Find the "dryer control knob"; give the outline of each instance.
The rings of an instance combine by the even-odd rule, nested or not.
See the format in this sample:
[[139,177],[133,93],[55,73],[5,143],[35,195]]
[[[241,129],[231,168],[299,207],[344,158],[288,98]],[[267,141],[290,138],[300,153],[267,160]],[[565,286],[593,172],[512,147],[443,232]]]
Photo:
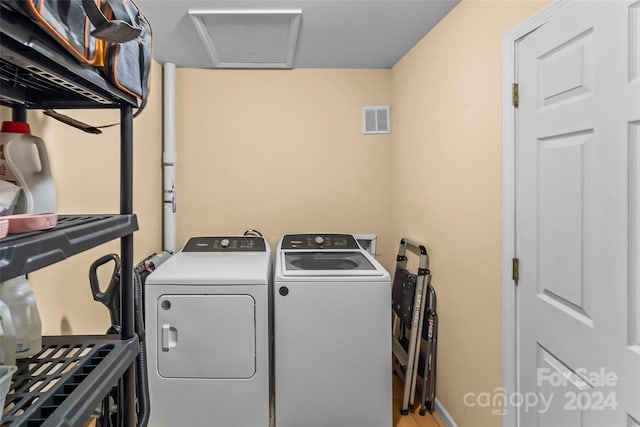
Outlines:
[[321,236],[316,236],[314,240],[316,244],[321,245],[324,243],[324,238]]
[[230,242],[229,239],[224,239],[220,241],[220,243],[221,247],[225,248],[229,246]]

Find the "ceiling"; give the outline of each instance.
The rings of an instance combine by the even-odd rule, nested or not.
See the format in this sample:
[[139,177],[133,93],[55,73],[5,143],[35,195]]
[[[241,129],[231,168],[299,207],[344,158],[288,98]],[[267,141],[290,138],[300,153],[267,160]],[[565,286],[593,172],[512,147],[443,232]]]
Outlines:
[[455,6],[459,0],[310,0],[288,1],[260,0],[138,0],[137,3],[151,22],[154,38],[154,56],[160,63],[171,62],[180,67],[205,68],[390,68]]

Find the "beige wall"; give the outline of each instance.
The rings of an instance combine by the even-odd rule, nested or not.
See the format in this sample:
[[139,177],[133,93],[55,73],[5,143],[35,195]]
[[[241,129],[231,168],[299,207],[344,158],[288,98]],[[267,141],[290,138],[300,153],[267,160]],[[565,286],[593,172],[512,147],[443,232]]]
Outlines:
[[[28,119],[33,133],[45,141],[56,186],[58,212],[62,214],[119,213],[119,146],[120,126],[104,129],[103,135],[91,135],[72,128],[45,116],[38,110],[28,111]],[[43,335],[104,333],[110,324],[107,308],[92,300],[88,277],[88,270],[91,263],[100,256],[112,252],[120,253],[120,245],[118,240],[84,252],[54,265],[34,272],[29,275],[36,297],[43,324]],[[141,115],[134,119],[134,210],[137,214],[139,228],[134,237],[135,264],[148,255],[161,249],[161,148],[162,126],[162,68],[154,62],[150,102]],[[119,110],[74,110],[61,112],[94,125],[119,122]],[[3,119],[10,119],[10,112],[5,109],[2,115]]]
[[[466,392],[490,392],[501,385],[501,36],[505,32],[548,4],[536,1],[463,1],[391,70],[342,70],[236,71],[177,69],[177,194],[178,212],[177,245],[182,245],[190,235],[236,234],[253,227],[263,232],[273,246],[284,232],[325,231],[377,233],[380,259],[391,270],[400,237],[406,236],[428,245],[434,282],[439,298],[440,329],[438,363],[438,397],[461,427],[500,426],[502,420],[488,409],[464,407],[463,397]],[[35,131],[47,141],[56,179],[60,213],[118,211],[118,128],[106,130],[104,136],[91,136],[42,118],[36,111],[29,116]],[[91,300],[87,277],[89,263],[103,253],[119,250],[117,241],[32,274],[46,334],[68,333],[67,322],[74,333],[101,333],[109,325],[106,310]],[[135,204],[141,228],[136,234],[136,262],[160,248],[161,71],[156,64],[151,102],[144,114],[135,121]],[[362,136],[360,125],[360,106],[391,103],[392,135]],[[94,124],[117,120],[117,112],[81,111],[73,114]]]
[[491,414],[491,408],[469,408],[462,403],[466,392],[491,392],[502,385],[501,364],[501,253],[501,99],[502,35],[545,6],[545,2],[505,1],[463,1],[392,69],[392,127],[393,131],[391,219],[393,241],[405,236],[426,244],[430,253],[433,282],[438,294],[438,310],[440,322],[438,350],[438,397],[461,427],[501,426],[502,418]]
[[387,135],[361,135],[361,106],[390,103],[390,70],[276,70],[238,71],[177,69],[177,245],[182,245],[190,235],[240,234],[250,227],[260,230],[274,247],[283,233],[331,231],[378,234],[382,240],[388,235],[389,216],[391,136]]

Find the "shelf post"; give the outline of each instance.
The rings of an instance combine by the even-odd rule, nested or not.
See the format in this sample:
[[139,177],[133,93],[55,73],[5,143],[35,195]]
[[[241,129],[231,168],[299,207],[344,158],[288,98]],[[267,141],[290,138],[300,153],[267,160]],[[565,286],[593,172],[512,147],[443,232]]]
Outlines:
[[[132,106],[122,104],[121,109],[121,149],[120,153],[121,159],[120,206],[121,214],[128,215],[133,214],[133,125]],[[121,315],[122,339],[130,339],[134,334],[134,305],[133,272],[133,233],[121,238]],[[121,410],[122,419],[125,426],[135,426],[135,369],[133,364],[126,372],[122,379]]]
[[24,107],[13,107],[12,112],[12,120],[14,121],[23,122],[27,122],[27,109]]
[[[130,105],[122,105],[121,110],[121,168],[120,213],[124,215],[129,215],[133,213],[133,141],[132,109]],[[134,299],[132,274],[133,270],[133,235],[129,234],[121,239],[122,274],[121,305],[121,313],[122,339],[130,339],[134,333],[134,307],[133,303]]]

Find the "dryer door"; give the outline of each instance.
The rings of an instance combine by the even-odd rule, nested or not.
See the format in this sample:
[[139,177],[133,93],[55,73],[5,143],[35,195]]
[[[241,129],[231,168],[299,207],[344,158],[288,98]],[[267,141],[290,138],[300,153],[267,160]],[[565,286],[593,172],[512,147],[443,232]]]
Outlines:
[[157,301],[157,341],[158,369],[160,376],[167,378],[245,379],[253,376],[256,372],[255,325],[255,301],[251,295],[162,295]]

